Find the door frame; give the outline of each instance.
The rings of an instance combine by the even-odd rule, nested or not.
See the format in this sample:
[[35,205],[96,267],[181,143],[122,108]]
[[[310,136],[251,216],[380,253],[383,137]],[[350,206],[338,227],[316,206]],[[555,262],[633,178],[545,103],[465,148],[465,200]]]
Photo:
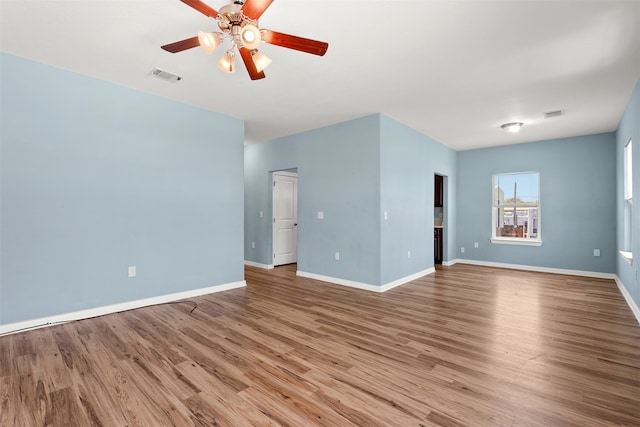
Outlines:
[[[287,265],[285,264],[275,264],[276,240],[275,213],[276,207],[275,194],[274,190],[276,181],[276,176],[295,177],[297,183],[298,175],[297,169],[290,169],[288,170],[283,170],[273,171],[271,174],[271,249],[271,265],[274,267],[280,265]],[[294,237],[296,241],[295,244],[295,252],[296,264],[298,259],[298,239],[297,226],[299,222],[297,213],[298,207],[298,186],[297,184],[294,197],[296,217],[295,220],[296,224],[295,225]]]
[[441,193],[442,201],[442,212],[443,216],[442,221],[442,265],[451,265],[448,255],[449,246],[448,241],[448,232],[450,224],[448,220],[449,206],[449,193],[448,189],[449,181],[449,175],[445,173],[437,171],[434,171],[434,192],[435,190],[435,175],[442,177],[442,195]]

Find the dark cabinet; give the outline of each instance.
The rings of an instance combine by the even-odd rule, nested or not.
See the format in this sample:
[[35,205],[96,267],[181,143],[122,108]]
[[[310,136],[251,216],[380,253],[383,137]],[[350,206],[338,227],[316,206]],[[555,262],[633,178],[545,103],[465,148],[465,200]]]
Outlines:
[[443,228],[434,228],[434,264],[442,264],[443,260]]
[[443,207],[444,189],[444,177],[440,175],[435,175],[434,198],[434,207]]

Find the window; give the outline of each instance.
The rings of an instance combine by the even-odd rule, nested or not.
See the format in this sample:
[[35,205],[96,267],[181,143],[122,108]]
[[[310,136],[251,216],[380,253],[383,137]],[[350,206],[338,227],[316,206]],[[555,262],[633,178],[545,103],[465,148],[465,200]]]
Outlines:
[[539,173],[535,172],[524,172],[522,173],[499,174],[493,176],[492,242],[502,244],[515,244],[540,246],[542,243],[541,239]]
[[630,139],[625,147],[624,158],[624,187],[625,201],[631,203],[633,194],[632,183],[633,183],[632,176],[632,170],[633,172],[632,163],[632,142]]
[[632,263],[633,258],[632,253],[632,211],[633,183],[632,174],[633,170],[632,149],[632,140],[629,140],[624,149],[624,172],[623,182],[624,200],[624,217],[623,222],[624,232],[623,241],[623,248],[620,252],[623,257],[627,262]]

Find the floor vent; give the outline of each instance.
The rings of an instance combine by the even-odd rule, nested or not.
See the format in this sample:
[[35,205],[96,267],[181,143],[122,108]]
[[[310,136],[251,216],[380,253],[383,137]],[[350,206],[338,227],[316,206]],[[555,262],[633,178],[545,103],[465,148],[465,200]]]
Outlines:
[[156,68],[154,68],[149,74],[153,76],[172,83],[176,83],[176,82],[181,80],[183,78],[171,72],[170,72]]
[[546,119],[556,117],[564,115],[564,110],[554,110],[556,111],[552,111],[546,112],[545,111],[544,116]]

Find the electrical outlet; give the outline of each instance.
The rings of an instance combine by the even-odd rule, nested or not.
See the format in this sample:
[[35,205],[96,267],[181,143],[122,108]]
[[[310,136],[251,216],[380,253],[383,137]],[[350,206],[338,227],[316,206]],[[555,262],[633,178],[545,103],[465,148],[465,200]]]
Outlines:
[[335,260],[338,261],[340,260],[340,252],[335,252]]
[[388,213],[386,210],[384,213],[384,220],[388,220]]
[[408,251],[407,254],[408,259],[412,258],[411,257],[411,251]]
[[479,243],[478,242],[474,242],[474,248],[479,248]]
[[264,217],[264,213],[265,212],[261,211],[259,213],[260,218],[263,218]]
[[465,253],[465,248],[463,247],[461,247],[461,253]]
[[252,248],[255,248],[255,242],[252,242],[251,245]]
[[128,269],[128,277],[131,278],[136,276],[136,266],[129,266]]
[[322,211],[318,211],[317,214],[317,219],[319,220],[323,220],[324,218],[324,212]]
[[598,249],[594,249],[593,252],[594,257],[599,257],[600,255],[600,250]]

